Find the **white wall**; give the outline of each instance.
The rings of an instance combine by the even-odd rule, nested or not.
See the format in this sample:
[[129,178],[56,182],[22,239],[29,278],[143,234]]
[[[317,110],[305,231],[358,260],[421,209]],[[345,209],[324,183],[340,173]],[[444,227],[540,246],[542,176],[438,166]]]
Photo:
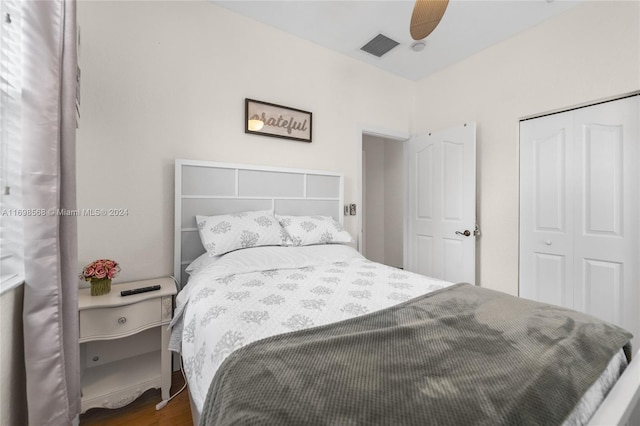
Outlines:
[[385,139],[384,149],[385,187],[385,199],[384,210],[385,222],[384,226],[385,240],[385,264],[399,268],[403,268],[404,232],[404,176],[405,172],[404,165],[404,150],[403,146],[404,142],[395,140]]
[[[78,3],[78,21],[81,28],[82,109],[78,141],[78,208],[127,208],[129,215],[122,217],[79,217],[79,260],[81,265],[97,258],[109,257],[121,262],[122,270],[118,281],[155,277],[172,273],[173,240],[173,161],[177,158],[249,163],[337,171],[345,174],[345,201],[356,203],[359,147],[356,143],[361,126],[373,126],[409,133],[413,108],[413,83],[230,12],[206,1],[93,1]],[[313,112],[313,142],[309,144],[243,133],[244,101],[247,97],[294,107]],[[345,217],[345,227],[356,237],[356,217]]]
[[366,154],[364,166],[366,170],[366,193],[364,209],[361,210],[364,216],[365,246],[365,256],[371,260],[392,266],[403,267],[403,257],[404,185],[404,171],[403,142],[363,134],[362,141],[363,150]]
[[479,242],[478,282],[483,286],[515,294],[518,288],[518,237],[519,180],[518,123],[520,118],[600,100],[640,89],[640,2],[586,2],[517,36],[503,42],[417,83],[416,116],[417,132],[446,128],[470,121],[477,122],[478,184],[478,219],[482,232]]
[[384,164],[385,160],[384,151],[384,147],[385,143],[384,139],[366,135],[362,135],[362,142],[363,150],[365,154],[363,168],[364,168],[366,196],[364,198],[364,205],[361,211],[364,223],[364,253],[367,258],[373,261],[381,263],[385,263],[385,202],[385,173]]

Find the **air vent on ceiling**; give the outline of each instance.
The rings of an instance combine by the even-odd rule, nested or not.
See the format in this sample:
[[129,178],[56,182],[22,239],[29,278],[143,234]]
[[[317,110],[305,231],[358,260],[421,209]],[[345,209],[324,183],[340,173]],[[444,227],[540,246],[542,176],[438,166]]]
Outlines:
[[377,57],[381,57],[399,44],[398,42],[385,36],[381,34],[379,34],[363,46],[360,49]]

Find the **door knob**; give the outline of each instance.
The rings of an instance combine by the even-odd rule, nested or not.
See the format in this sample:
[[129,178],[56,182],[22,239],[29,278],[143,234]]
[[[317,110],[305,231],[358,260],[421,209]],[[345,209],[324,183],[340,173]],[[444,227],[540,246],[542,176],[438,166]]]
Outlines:
[[455,233],[459,235],[461,235],[467,237],[471,235],[471,232],[468,230],[466,230],[462,232],[460,231],[456,231]]

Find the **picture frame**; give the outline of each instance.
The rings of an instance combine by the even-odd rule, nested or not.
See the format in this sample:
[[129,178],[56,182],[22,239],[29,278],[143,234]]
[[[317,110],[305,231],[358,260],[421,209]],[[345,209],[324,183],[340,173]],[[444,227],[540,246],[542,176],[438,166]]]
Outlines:
[[312,113],[307,111],[252,99],[245,98],[245,133],[261,135],[292,140],[310,143],[312,142]]

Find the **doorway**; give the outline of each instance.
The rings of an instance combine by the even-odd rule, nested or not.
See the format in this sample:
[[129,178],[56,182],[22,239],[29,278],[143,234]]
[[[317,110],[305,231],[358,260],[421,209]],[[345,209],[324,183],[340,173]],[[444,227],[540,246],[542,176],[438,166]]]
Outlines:
[[[449,281],[475,283],[475,246],[476,242],[475,221],[475,166],[476,126],[474,122],[415,136],[385,131],[369,131],[362,129],[360,135],[361,151],[360,196],[359,251],[372,261]],[[434,213],[428,213],[432,208]]]
[[367,134],[362,134],[362,210],[361,251],[364,256],[373,261],[399,268],[403,268],[404,243],[404,191],[405,178],[404,161],[404,144],[402,140]]

